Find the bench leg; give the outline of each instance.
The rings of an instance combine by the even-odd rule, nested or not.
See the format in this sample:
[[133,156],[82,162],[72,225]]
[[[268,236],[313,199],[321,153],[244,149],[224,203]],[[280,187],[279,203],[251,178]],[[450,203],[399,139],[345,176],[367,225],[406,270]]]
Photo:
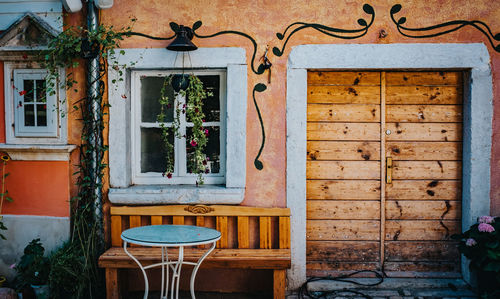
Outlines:
[[106,284],[106,298],[109,299],[120,299],[121,297],[120,287],[119,283],[118,274],[118,269],[116,268],[106,268],[105,272]]
[[274,270],[273,273],[273,298],[276,299],[284,299],[285,297],[286,277],[286,270],[284,269],[280,269],[278,270]]

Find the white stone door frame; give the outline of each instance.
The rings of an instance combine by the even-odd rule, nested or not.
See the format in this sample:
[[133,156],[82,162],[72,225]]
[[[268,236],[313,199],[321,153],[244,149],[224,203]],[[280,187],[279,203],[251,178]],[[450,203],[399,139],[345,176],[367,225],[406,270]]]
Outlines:
[[[288,273],[288,290],[295,290],[306,281],[306,134],[307,112],[307,70],[393,70],[446,69],[467,70],[470,77],[465,79],[464,98],[463,169],[462,196],[462,229],[466,229],[475,222],[478,216],[490,214],[490,167],[492,124],[492,78],[489,54],[485,44],[475,44],[372,44],[302,45],[293,48],[288,58],[287,75],[286,113],[287,121],[287,172],[286,177],[287,205],[291,210],[291,246],[292,266]],[[462,261],[462,271],[465,280],[470,281],[470,274],[466,265]]]

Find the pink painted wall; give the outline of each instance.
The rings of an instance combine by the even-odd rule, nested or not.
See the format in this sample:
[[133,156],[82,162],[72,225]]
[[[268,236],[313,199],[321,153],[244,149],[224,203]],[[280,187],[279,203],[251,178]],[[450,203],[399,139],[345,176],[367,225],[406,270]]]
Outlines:
[[[375,22],[366,36],[352,41],[332,38],[309,29],[304,30],[292,37],[285,53],[282,57],[269,56],[273,64],[273,77],[267,91],[256,96],[262,113],[266,131],[266,143],[261,159],[265,166],[261,172],[252,165],[260,145],[261,136],[258,118],[250,96],[253,86],[260,82],[265,83],[267,77],[248,73],[247,156],[247,188],[244,204],[254,206],[286,206],[286,125],[286,63],[291,47],[302,44],[373,43],[487,43],[486,37],[473,28],[467,27],[451,34],[429,39],[411,39],[400,35],[390,19],[390,8],[398,2],[386,0],[364,1],[357,0],[340,2],[321,0],[302,1],[294,0],[261,0],[257,1],[239,0],[189,1],[181,0],[161,1],[147,0],[143,1],[123,0],[115,2],[113,8],[102,12],[102,23],[119,28],[129,26],[131,18],[138,18],[132,30],[157,36],[166,37],[172,34],[169,25],[169,21],[189,26],[198,20],[203,20],[203,26],[198,30],[198,34],[209,34],[224,30],[235,30],[244,32],[255,38],[259,46],[258,57],[263,54],[266,45],[281,47],[282,42],[275,37],[276,32],[281,32],[290,24],[297,21],[312,22],[339,28],[358,29],[357,18],[369,18],[362,10],[363,4],[368,3],[374,7],[376,14]],[[500,32],[500,1],[478,0],[473,2],[466,0],[437,0],[421,1],[400,1],[404,6],[398,17],[404,16],[408,19],[405,25],[409,27],[424,27],[452,20],[481,20],[490,26],[495,34]],[[488,43],[490,52],[494,83],[494,118],[492,142],[493,146],[491,154],[491,210],[493,215],[500,215],[500,86],[498,82],[500,74],[500,53],[495,52]],[[224,35],[213,38],[193,40],[199,47],[245,47],[249,61],[253,49],[250,42],[244,38],[233,35]],[[154,41],[134,36],[122,42],[123,48],[165,47],[170,41]],[[383,29],[388,35],[382,39],[379,34]]]

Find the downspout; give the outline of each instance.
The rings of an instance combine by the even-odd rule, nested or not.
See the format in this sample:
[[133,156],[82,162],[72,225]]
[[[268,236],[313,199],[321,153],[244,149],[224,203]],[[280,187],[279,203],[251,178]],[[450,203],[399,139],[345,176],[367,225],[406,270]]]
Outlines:
[[[102,113],[101,109],[102,99],[99,91],[100,87],[100,64],[101,54],[99,50],[97,57],[89,59],[87,63],[87,112],[91,113],[92,125],[92,133],[87,142],[91,145],[93,151],[92,154],[90,174],[91,183],[94,188],[93,192],[94,204],[94,217],[98,239],[103,242],[104,238],[103,225],[102,200],[102,181],[100,165],[102,158],[101,150],[103,142],[102,127]],[[93,0],[88,0],[87,15],[87,27],[89,32],[97,31],[98,25],[98,11]]]

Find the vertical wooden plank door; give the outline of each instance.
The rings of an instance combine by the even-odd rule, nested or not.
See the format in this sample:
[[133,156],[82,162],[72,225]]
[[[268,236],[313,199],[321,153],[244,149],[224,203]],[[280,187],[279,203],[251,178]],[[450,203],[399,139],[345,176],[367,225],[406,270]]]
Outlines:
[[[462,72],[395,72],[308,72],[307,172],[307,272],[309,276],[337,275],[358,270],[383,270],[391,277],[459,277],[459,254],[449,236],[460,230],[461,192],[462,105]],[[386,160],[392,158],[392,183],[386,183]]]

